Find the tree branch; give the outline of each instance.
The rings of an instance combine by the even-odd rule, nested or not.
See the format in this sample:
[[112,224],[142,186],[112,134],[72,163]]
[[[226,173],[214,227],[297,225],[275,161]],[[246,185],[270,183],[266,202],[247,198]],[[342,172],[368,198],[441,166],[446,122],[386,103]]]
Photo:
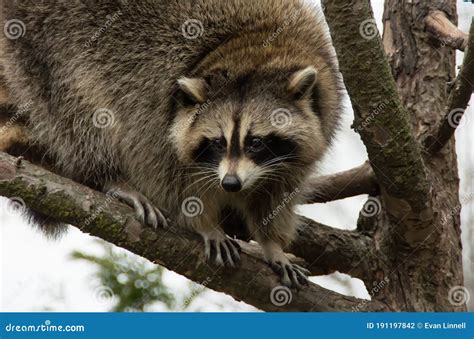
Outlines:
[[360,303],[364,305],[364,311],[387,311],[386,305],[377,301],[368,301],[342,295],[311,283],[301,291],[292,291],[290,304],[279,306],[276,302],[272,303],[271,298],[272,289],[280,285],[277,277],[263,260],[260,252],[255,250],[253,246],[242,243],[243,250],[241,265],[235,269],[213,267],[207,264],[204,258],[201,241],[196,235],[185,233],[176,227],[153,230],[147,227],[142,227],[134,217],[133,210],[110,197],[24,161],[19,166],[15,165],[17,159],[0,151],[0,195],[12,198],[17,197],[21,198],[29,208],[53,218],[78,227],[82,231],[98,237],[170,269],[197,282],[206,282],[207,287],[229,294],[238,300],[242,300],[265,311],[347,311],[359,308]]
[[414,136],[407,113],[401,103],[399,97],[368,0],[355,0],[351,2],[344,0],[324,0],[324,5],[326,17],[337,54],[340,67],[355,113],[355,126],[366,146],[370,162],[379,183],[388,216],[397,229],[397,233],[402,236],[405,243],[415,246],[431,232],[433,215],[430,197],[430,185],[419,145]]
[[306,226],[298,229],[298,236],[288,251],[304,259],[307,264],[306,268],[310,270],[314,275],[330,274],[336,271],[347,274],[360,279],[367,285],[372,287],[372,283],[376,280],[376,270],[386,265],[385,256],[377,247],[373,238],[358,231],[350,231],[338,229],[324,225],[308,219],[306,219]]
[[474,18],[471,25],[467,49],[464,58],[463,63],[449,96],[445,115],[433,134],[428,136],[424,141],[424,145],[428,152],[433,154],[442,149],[454,134],[461,120],[470,100],[474,86]]
[[468,34],[462,31],[450,21],[448,17],[445,12],[438,10],[431,10],[425,18],[425,26],[426,30],[431,36],[440,41],[442,45],[446,45],[462,51],[466,49],[468,42]]
[[367,162],[362,165],[349,170],[334,174],[314,178],[309,184],[308,189],[311,193],[309,196],[308,203],[323,203],[355,196],[363,194],[375,195],[379,193],[378,185],[374,174],[370,164]]

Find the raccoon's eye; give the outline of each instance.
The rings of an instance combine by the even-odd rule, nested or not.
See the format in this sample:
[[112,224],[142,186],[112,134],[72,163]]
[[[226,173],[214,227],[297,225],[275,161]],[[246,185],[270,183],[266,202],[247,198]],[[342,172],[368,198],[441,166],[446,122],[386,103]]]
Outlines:
[[224,149],[226,146],[226,141],[224,137],[220,137],[222,138],[217,138],[212,140],[212,144],[217,148],[220,149]]
[[256,153],[262,151],[264,148],[264,144],[262,139],[257,137],[255,137],[251,139],[249,143],[248,150],[249,152]]

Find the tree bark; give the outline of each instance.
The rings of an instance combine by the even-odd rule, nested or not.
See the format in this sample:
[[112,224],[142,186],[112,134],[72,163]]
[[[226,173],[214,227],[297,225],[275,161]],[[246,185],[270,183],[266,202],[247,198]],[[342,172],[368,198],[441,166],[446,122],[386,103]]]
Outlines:
[[[28,207],[55,219],[76,226],[82,231],[121,247],[176,272],[217,291],[223,292],[265,311],[349,311],[357,309],[364,305],[365,310],[378,311],[388,310],[386,305],[378,301],[370,301],[342,295],[312,283],[300,291],[292,290],[280,285],[279,279],[265,262],[259,248],[244,242],[240,242],[243,251],[240,265],[235,269],[212,266],[206,262],[201,241],[197,235],[184,232],[176,224],[166,229],[159,228],[155,230],[143,226],[135,219],[134,212],[130,207],[120,203],[112,196],[108,196],[43,169],[28,162],[0,152],[0,195],[12,198],[20,208]],[[339,243],[346,249],[351,247],[345,243],[350,240],[355,246],[364,242],[355,238],[343,240]],[[314,242],[308,241],[310,245],[319,242],[321,238],[313,238]],[[325,235],[331,236],[332,230],[325,229]],[[316,229],[312,236],[318,236],[320,232]],[[357,247],[353,251],[363,251],[363,247]],[[309,230],[313,227],[308,224],[305,230]],[[294,259],[299,264],[304,264],[299,259]]]
[[[393,240],[385,245],[394,249],[394,262],[399,283],[393,291],[406,311],[466,311],[465,304],[457,306],[451,300],[454,289],[463,285],[462,253],[460,221],[459,181],[454,136],[449,141],[442,153],[427,157],[425,162],[432,187],[431,198],[436,215],[432,222],[433,232],[415,249],[408,249],[401,247]],[[444,116],[448,99],[448,84],[452,82],[455,76],[455,49],[441,46],[427,35],[422,18],[434,9],[443,11],[453,23],[457,24],[456,0],[448,0],[400,2],[396,0],[388,0],[385,7],[384,18],[384,41],[402,102],[409,112],[413,129],[419,142],[437,126]]]
[[[388,0],[385,5],[383,46],[387,55],[383,51],[368,1],[358,0],[351,1],[325,1],[325,12],[338,55],[341,69],[354,108],[356,129],[367,147],[370,161],[381,187],[381,195],[377,205],[380,209],[379,213],[369,216],[361,212],[358,226],[373,235],[378,248],[387,256],[384,265],[373,271],[374,276],[387,277],[390,283],[384,286],[382,293],[374,293],[374,299],[383,300],[391,309],[401,311],[466,311],[465,303],[456,302],[453,295],[463,287],[463,274],[461,257],[459,183],[453,137],[442,152],[432,156],[425,153],[421,143],[429,133],[433,133],[444,115],[448,94],[448,83],[454,79],[454,50],[447,46],[440,48],[439,43],[429,36],[424,25],[426,17],[434,10],[442,11],[456,25],[456,9],[454,0],[440,1],[406,1]],[[387,57],[391,66],[391,75],[387,74],[386,61]],[[364,86],[360,86],[359,79],[363,78],[366,73]],[[356,58],[364,60],[353,65]],[[391,86],[395,78],[396,89]],[[376,108],[383,104],[382,110]]]

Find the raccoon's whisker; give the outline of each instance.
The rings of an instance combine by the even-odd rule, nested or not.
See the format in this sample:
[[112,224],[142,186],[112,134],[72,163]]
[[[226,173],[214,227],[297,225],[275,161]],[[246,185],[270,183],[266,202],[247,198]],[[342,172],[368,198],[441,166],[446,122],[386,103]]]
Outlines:
[[201,189],[197,194],[201,196],[205,195],[209,190],[211,188],[215,185],[213,184],[217,184],[216,187],[219,183],[219,179],[217,175],[216,177],[212,178],[211,178],[203,185]]
[[275,182],[279,184],[287,184],[286,180],[285,180],[281,177],[274,177],[266,175],[262,175],[262,176],[260,180],[265,181],[263,180]]
[[219,166],[217,165],[219,164],[205,164],[201,165],[195,164],[191,164],[193,165],[185,165],[180,168],[187,169],[213,169]]
[[262,167],[262,169],[267,170],[271,170],[271,171],[276,173],[277,172],[287,173],[291,168],[297,167],[300,163],[299,161],[293,161],[291,167],[289,164],[282,162],[278,162]]
[[268,175],[263,175],[260,180],[266,180],[275,182],[283,184],[287,183],[280,177],[275,177]]
[[214,174],[215,172],[215,170],[207,169],[198,169],[200,170],[196,170],[190,173],[188,172],[181,173],[175,177],[182,179],[185,178],[190,178],[201,175],[208,174]]
[[205,180],[204,185],[207,184],[208,180],[210,179],[214,179],[215,174],[210,174],[212,175],[205,176],[197,180],[192,183],[187,187],[183,190],[186,191],[189,189],[193,186],[204,180]]
[[263,177],[261,178],[269,177],[281,179],[283,172],[281,174],[280,171],[275,170],[271,170],[265,169],[263,170],[261,170],[259,174],[258,172],[258,178]]
[[293,159],[298,157],[294,155],[285,155],[287,156],[282,156],[271,159],[265,162],[260,165],[261,167],[265,167],[276,163],[279,163],[284,160]]
[[190,177],[190,178],[206,174],[213,174],[216,172],[212,170],[208,170],[210,171],[201,171],[194,173],[187,173],[183,174],[183,177]]

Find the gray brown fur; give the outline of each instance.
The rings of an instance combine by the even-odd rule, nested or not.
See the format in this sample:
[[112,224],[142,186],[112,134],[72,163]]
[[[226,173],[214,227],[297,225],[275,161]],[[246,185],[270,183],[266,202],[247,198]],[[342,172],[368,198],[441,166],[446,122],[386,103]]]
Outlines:
[[[271,0],[123,1],[48,1],[27,0],[23,1],[3,1],[2,20],[19,19],[26,25],[25,35],[15,40],[1,38],[1,59],[11,99],[17,105],[33,102],[29,122],[34,139],[48,150],[62,174],[80,182],[100,188],[114,182],[125,183],[145,196],[156,206],[168,212],[172,220],[204,233],[218,226],[220,214],[225,204],[239,210],[254,237],[262,243],[268,257],[290,243],[294,236],[298,222],[293,208],[300,200],[305,182],[331,141],[337,126],[340,109],[341,82],[334,53],[322,14],[300,0]],[[264,190],[255,188],[236,193],[226,193],[216,185],[203,194],[203,187],[195,182],[191,152],[201,136],[217,133],[217,122],[230,126],[237,109],[258,131],[279,133],[295,141],[302,149],[298,165],[289,167],[281,176],[280,183],[263,182]],[[203,94],[206,100],[200,109],[184,107],[179,97],[178,78],[208,79]],[[293,103],[287,95],[291,78],[296,72],[311,65],[317,72],[317,84],[309,95]],[[292,127],[276,131],[269,122],[269,113],[282,106],[292,112]],[[200,216],[189,218],[182,214],[182,201],[195,195],[203,201],[204,211]],[[93,125],[93,114],[102,108],[114,113],[114,125],[101,129]],[[183,24],[190,19],[202,22],[202,33],[190,40],[183,33]],[[272,222],[263,225],[262,220],[276,208],[280,211]],[[300,192],[281,208],[285,193]],[[235,82],[248,75],[246,82]]]

